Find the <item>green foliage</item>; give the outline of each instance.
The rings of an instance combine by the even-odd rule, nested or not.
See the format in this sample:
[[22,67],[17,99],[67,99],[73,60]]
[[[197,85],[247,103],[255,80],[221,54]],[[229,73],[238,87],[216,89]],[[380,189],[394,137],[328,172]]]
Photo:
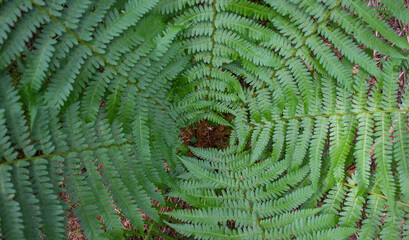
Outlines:
[[[409,220],[409,88],[399,80],[402,72],[407,71],[409,43],[380,18],[375,10],[359,0],[272,0],[260,1],[238,0],[100,0],[7,0],[0,3],[0,237],[6,239],[65,239],[66,212],[73,210],[87,239],[121,239],[131,232],[138,236],[163,234],[158,226],[168,225],[184,236],[199,239],[348,239],[353,233],[363,239],[396,239],[408,237],[408,226],[401,223]],[[231,127],[230,146],[224,149],[189,148],[190,158],[180,139],[180,128],[203,120]],[[385,11],[407,23],[409,14],[400,1],[384,0]],[[183,199],[191,207],[163,213],[160,209],[166,206],[168,196]],[[124,230],[120,217],[127,218],[136,231]],[[383,54],[383,58],[376,63],[372,56],[373,52]],[[62,192],[68,197],[69,204],[59,198]]]

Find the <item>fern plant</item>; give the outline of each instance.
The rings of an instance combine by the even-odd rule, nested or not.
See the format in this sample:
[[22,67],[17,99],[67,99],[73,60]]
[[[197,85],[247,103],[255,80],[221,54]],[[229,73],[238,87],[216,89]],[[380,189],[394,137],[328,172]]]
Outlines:
[[[270,0],[260,1],[238,0],[101,0],[8,0],[0,2],[0,237],[7,239],[65,239],[66,211],[73,208],[87,239],[121,239],[127,236],[119,217],[126,217],[137,230],[132,234],[145,236],[144,226],[152,220],[158,224],[166,223],[184,236],[203,239],[347,239],[353,234],[362,239],[391,239],[408,238],[409,186],[409,140],[408,133],[409,89],[399,76],[408,69],[408,41],[394,32],[373,10],[360,0]],[[187,149],[179,139],[180,128],[202,120],[206,120],[231,127],[230,146],[224,149],[189,148],[195,157],[187,157]],[[164,213],[154,206],[166,206],[165,196],[178,197],[193,207]],[[408,12],[401,1],[384,0],[383,5],[399,20],[407,22]],[[69,196],[70,206],[58,198],[62,191]],[[383,54],[382,60],[374,62],[373,53]],[[346,169],[352,166],[357,169],[352,172]]]

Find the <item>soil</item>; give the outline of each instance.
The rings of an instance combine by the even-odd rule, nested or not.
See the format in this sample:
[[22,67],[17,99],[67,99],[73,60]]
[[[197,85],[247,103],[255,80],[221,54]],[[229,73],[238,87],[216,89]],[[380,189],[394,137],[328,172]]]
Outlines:
[[186,128],[182,128],[180,136],[186,146],[192,146],[200,148],[224,148],[229,145],[228,141],[230,133],[231,133],[231,129],[227,129],[226,126],[217,124],[212,124],[205,120],[194,124]]

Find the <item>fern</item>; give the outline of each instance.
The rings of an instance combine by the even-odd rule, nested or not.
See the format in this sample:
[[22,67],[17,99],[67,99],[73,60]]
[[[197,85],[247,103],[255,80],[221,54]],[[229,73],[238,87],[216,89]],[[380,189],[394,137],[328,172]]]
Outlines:
[[[360,0],[271,0],[261,1],[239,0],[133,0],[121,1],[9,0],[0,3],[0,237],[7,239],[66,239],[66,213],[71,210],[79,220],[84,234],[88,239],[119,239],[134,236],[164,235],[160,229],[166,224],[184,236],[199,239],[347,239],[354,233],[363,239],[397,239],[407,237],[409,229],[401,222],[408,221],[409,191],[408,86],[400,81],[401,74],[407,73],[409,43],[399,35],[370,7]],[[222,149],[186,148],[179,139],[180,129],[203,120],[231,127],[229,147]],[[390,16],[407,23],[409,14],[401,2],[386,0],[381,5]],[[169,197],[180,198],[192,207],[163,213]],[[120,218],[127,218],[136,231],[125,230]],[[383,54],[383,59],[375,63],[372,52]],[[67,194],[69,204],[58,197],[62,193]]]

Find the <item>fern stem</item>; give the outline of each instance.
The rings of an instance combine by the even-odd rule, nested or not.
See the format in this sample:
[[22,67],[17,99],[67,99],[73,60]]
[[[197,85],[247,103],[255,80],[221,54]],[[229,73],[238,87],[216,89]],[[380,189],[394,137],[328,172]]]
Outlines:
[[147,232],[147,234],[144,239],[144,240],[148,240],[150,235],[151,230],[152,231],[154,224],[155,223],[152,223],[149,228]]
[[[216,30],[216,26],[215,23],[217,10],[216,9],[216,0],[214,0],[212,4],[213,15],[212,24],[212,33],[210,37],[211,39],[211,48],[210,53],[209,68],[210,72],[207,78],[210,84],[213,66],[214,52],[213,52],[215,44],[215,40],[214,38]],[[209,86],[206,86],[206,89],[209,93],[210,89]],[[205,98],[207,102],[209,100],[209,98],[207,94]]]
[[[377,193],[372,191],[369,191],[366,193],[377,196],[378,197],[383,199],[388,200],[386,196]],[[343,186],[344,185],[351,188],[358,188],[358,186],[353,185],[346,183],[343,182]],[[405,203],[401,201],[395,201],[399,204],[409,208],[409,204]]]
[[[309,115],[305,115],[296,117],[284,118],[280,118],[276,120],[272,120],[269,122],[276,123],[282,121],[287,122],[291,120],[300,120],[306,118],[312,118],[323,117],[327,118],[335,116],[339,116],[340,117],[349,115],[354,116],[362,114],[367,114],[386,113],[405,113],[409,112],[409,109],[397,109],[393,110],[387,110],[369,111],[355,112],[341,113],[325,114]],[[261,123],[261,125],[266,125],[262,123]]]
[[15,164],[20,161],[32,161],[40,158],[45,159],[51,158],[57,156],[62,156],[67,155],[71,153],[77,153],[79,154],[88,151],[95,151],[101,149],[109,149],[113,147],[118,147],[118,148],[127,144],[132,144],[128,142],[124,142],[126,143],[119,144],[115,144],[104,146],[103,146],[96,148],[87,148],[83,150],[79,151],[72,151],[56,153],[45,155],[33,156],[33,157],[17,159],[13,161],[1,163],[0,166],[3,165],[11,165]]
[[[211,41],[212,47],[210,53],[210,61],[209,63],[210,73],[212,72],[213,64],[214,54],[213,50],[215,45],[215,40],[214,38],[216,30],[215,22],[216,18],[217,11],[216,8],[216,0],[214,0],[212,4],[212,8],[214,15],[213,13],[212,26],[213,30],[211,36]],[[211,78],[211,75],[210,75],[207,77]]]
[[[256,218],[256,223],[260,228],[262,232],[261,231],[262,239],[267,239],[264,232],[264,229],[260,222],[258,218]],[[248,200],[245,192],[242,193],[244,194],[243,199],[248,201],[249,202],[250,212],[253,213],[253,207],[250,201]]]

